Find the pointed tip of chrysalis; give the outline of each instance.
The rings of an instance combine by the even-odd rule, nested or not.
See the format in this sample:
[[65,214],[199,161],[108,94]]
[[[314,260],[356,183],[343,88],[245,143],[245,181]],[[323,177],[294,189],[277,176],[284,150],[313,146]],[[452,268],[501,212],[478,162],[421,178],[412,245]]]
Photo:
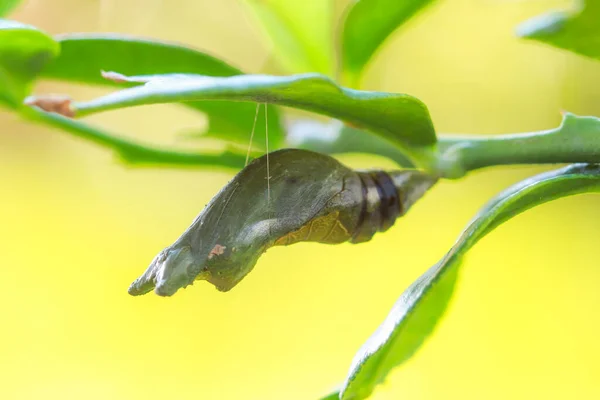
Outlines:
[[422,171],[414,170],[402,170],[392,175],[395,184],[399,191],[402,211],[403,214],[407,212],[419,199],[423,197],[426,192],[438,182],[439,178],[435,176]]

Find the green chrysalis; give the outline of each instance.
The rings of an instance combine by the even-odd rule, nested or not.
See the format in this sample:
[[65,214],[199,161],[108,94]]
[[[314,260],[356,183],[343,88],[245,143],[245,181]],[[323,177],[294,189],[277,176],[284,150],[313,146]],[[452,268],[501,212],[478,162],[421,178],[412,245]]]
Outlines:
[[237,174],[211,201],[176,242],[158,254],[143,275],[128,288],[131,295],[142,295],[154,289],[158,295],[168,296],[198,280],[207,280],[221,291],[228,291],[241,281],[252,269],[259,258],[269,247],[307,241],[336,244],[348,241],[355,243],[369,241],[376,232],[387,230],[402,215],[436,182],[436,178],[416,170],[392,171],[353,171],[328,155],[298,149],[284,149],[269,154],[270,168],[270,195],[267,194],[266,155],[256,159]]

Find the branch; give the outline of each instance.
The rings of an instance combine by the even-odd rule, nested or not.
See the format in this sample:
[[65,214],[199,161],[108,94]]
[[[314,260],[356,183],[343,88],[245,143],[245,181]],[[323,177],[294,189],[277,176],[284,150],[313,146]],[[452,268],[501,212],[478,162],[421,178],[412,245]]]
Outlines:
[[494,136],[440,136],[438,143],[439,159],[442,176],[449,178],[458,178],[470,171],[490,166],[524,164],[600,163],[600,119],[595,117],[580,117],[570,113],[564,113],[562,122],[559,127],[544,131]]
[[[433,161],[419,164],[429,172],[448,179],[458,179],[471,171],[486,167],[502,165],[531,164],[600,163],[600,119],[595,117],[580,117],[570,113],[565,113],[560,127],[543,131],[492,136],[474,135],[442,135],[438,136],[437,148],[432,151]],[[414,155],[375,136],[343,125],[310,123],[303,127],[291,126],[288,143],[296,147],[332,154],[349,152],[374,154],[390,158],[402,167],[409,167],[413,164],[410,160]]]

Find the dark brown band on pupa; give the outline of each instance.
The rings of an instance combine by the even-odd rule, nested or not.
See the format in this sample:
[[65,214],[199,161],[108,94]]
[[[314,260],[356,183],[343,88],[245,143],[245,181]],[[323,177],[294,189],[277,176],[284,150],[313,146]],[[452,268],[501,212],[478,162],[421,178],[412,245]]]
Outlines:
[[376,171],[370,174],[374,178],[380,197],[381,205],[380,203],[381,221],[379,231],[383,232],[390,228],[401,214],[401,205],[398,192],[393,180],[388,174],[382,171]]
[[365,219],[367,218],[367,194],[368,190],[363,178],[362,173],[357,173],[360,179],[361,185],[361,195],[362,193],[361,200],[362,198],[361,205],[361,210],[357,222],[357,224],[351,239],[349,240],[353,243],[360,243],[359,236],[361,236],[361,231],[365,223]]
[[393,179],[386,173],[382,171],[362,171],[358,173],[362,187],[362,200],[361,211],[356,228],[350,242],[357,243],[370,240],[375,233],[384,231],[390,228],[401,214],[402,208],[400,203],[399,194]]

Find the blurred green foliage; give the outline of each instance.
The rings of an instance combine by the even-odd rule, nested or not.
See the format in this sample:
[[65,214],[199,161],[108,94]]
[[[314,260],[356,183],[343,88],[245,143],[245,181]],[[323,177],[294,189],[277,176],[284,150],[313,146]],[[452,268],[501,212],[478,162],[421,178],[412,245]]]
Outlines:
[[36,28],[18,22],[0,19],[0,98],[5,104],[18,109],[30,89],[30,84],[50,60],[57,55],[59,48],[58,44],[49,36]]
[[333,45],[330,39],[333,21],[333,1],[304,1],[272,0],[268,1],[258,0],[242,0],[248,9],[264,32],[264,37],[267,42],[271,43],[276,57],[275,61],[288,73],[299,73],[316,72],[328,75],[332,75],[334,62],[333,51]]
[[364,68],[388,36],[422,9],[433,2],[433,0],[408,0],[404,1],[388,0],[360,0],[350,7],[344,20],[340,27],[340,48],[341,58],[340,63],[342,67],[341,71],[349,84],[356,85]]
[[20,0],[2,0],[4,1],[0,1],[0,17],[7,15],[10,12],[19,4]]
[[519,26],[517,32],[522,37],[539,41],[592,58],[600,59],[600,30],[598,26],[600,19],[600,0],[588,0],[576,3],[576,8],[569,11],[556,11],[533,18]]

